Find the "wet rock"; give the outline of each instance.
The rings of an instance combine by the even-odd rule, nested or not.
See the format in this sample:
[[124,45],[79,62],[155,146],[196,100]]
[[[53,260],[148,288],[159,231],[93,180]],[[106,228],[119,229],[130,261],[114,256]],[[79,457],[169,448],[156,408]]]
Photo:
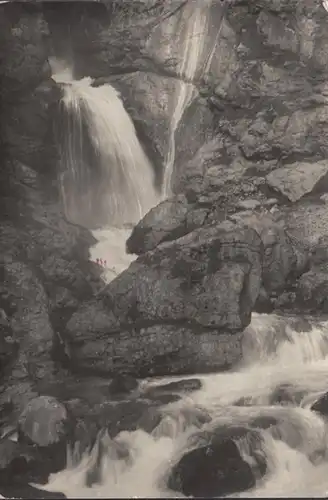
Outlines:
[[6,498],[16,498],[33,499],[37,498],[44,499],[63,499],[67,498],[63,493],[57,492],[52,492],[41,490],[32,486],[28,484],[20,484],[22,485],[16,483],[15,485],[7,486],[0,486],[0,493]]
[[328,415],[328,393],[325,393],[316,400],[315,403],[312,404],[311,409],[311,410],[316,412],[325,417]]
[[52,397],[46,396],[40,396],[30,401],[26,406],[24,410],[21,414],[18,421],[21,439],[25,439],[30,442],[35,444],[40,447],[45,447],[60,442],[66,438],[70,423],[67,411],[64,405]]
[[146,392],[146,394],[160,394],[169,392],[189,393],[201,389],[202,385],[201,381],[199,379],[195,379],[189,378],[191,379],[180,380],[165,384],[161,385],[157,385],[149,388]]
[[252,397],[242,397],[237,400],[233,402],[233,405],[238,406],[251,406],[253,405],[253,401]]
[[133,401],[126,401],[119,403],[107,403],[100,408],[100,411],[103,412],[102,419],[105,425],[102,427],[107,428],[109,436],[113,438],[122,431],[134,431],[140,429],[144,430],[146,432],[151,433],[158,424],[158,414],[156,410],[158,403],[140,399]]
[[180,404],[176,406],[174,405],[161,409],[162,418],[160,422],[154,430],[152,434],[156,437],[169,437],[172,439],[176,439],[182,433],[192,430],[199,430],[211,422],[212,418],[211,416],[205,408],[194,406],[183,406]]
[[271,395],[269,400],[269,404],[275,405],[279,404],[280,405],[299,405],[301,402],[306,392],[302,391],[291,385],[287,384],[283,384],[275,388],[275,389]]
[[138,386],[138,381],[134,378],[130,376],[126,375],[116,375],[118,376],[114,377],[109,386],[109,391],[110,395],[114,396],[127,394],[131,392],[137,388]]
[[175,402],[181,400],[181,396],[177,395],[178,394],[164,393],[157,393],[155,390],[154,392],[150,391],[145,394],[146,398],[152,400],[156,402],[164,405]]
[[[39,484],[43,484],[47,482],[50,474],[62,469],[65,465],[65,461],[61,460],[59,464],[57,457],[46,453],[42,450],[32,445],[18,442],[14,442],[7,438],[3,438],[0,442],[1,461],[0,462],[0,493],[3,494],[3,491],[23,491],[27,487],[28,492],[29,482],[34,482]],[[53,448],[52,453],[59,451]]]
[[252,427],[262,429],[269,429],[274,426],[278,425],[279,420],[274,417],[268,416],[261,416],[257,417],[249,423],[250,427]]
[[143,430],[144,432],[151,433],[159,423],[162,417],[160,408],[164,405],[160,402],[144,398],[137,398],[139,399],[116,401],[107,401],[100,403],[91,405],[82,401],[72,405],[72,401],[69,406],[75,422],[70,443],[73,449],[77,448],[80,454],[85,450],[93,447],[102,433],[106,431],[111,439],[115,438],[119,433],[125,431],[132,432],[138,430]]
[[0,440],[0,469],[1,471],[7,467],[13,460],[19,456],[20,448],[19,444],[7,438],[4,438]]
[[[168,481],[168,487],[174,491],[180,492],[187,496],[198,497],[219,497],[247,490],[255,485],[256,475],[251,466],[241,455],[237,442],[239,443],[243,440],[252,441],[253,447],[257,448],[260,447],[260,442],[259,435],[246,429],[236,428],[232,428],[227,431],[222,429],[216,433],[208,435],[209,443],[199,447],[185,454],[173,468]],[[261,475],[265,474],[266,467],[263,461],[259,467]],[[253,442],[259,440],[258,443]]]
[[[172,175],[172,191],[177,194],[182,192],[187,193],[189,189],[189,184],[191,189],[194,181],[195,173],[200,171],[202,166],[202,162],[198,154],[202,147],[215,136],[216,123],[212,112],[209,108],[207,100],[200,96],[196,96],[185,110],[175,134],[175,143],[176,147],[174,168]],[[201,161],[197,168],[197,162],[196,158]]]
[[320,189],[324,191],[328,188],[328,168],[326,160],[323,160],[315,163],[297,162],[275,170],[269,174],[266,178],[268,185],[286,197],[292,202],[295,202],[299,200],[304,196]]

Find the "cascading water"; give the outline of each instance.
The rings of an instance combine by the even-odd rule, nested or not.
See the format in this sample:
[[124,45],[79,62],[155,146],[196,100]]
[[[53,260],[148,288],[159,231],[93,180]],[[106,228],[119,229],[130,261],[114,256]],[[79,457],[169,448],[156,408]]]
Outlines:
[[[90,455],[85,455],[78,464],[71,460],[65,470],[51,476],[44,489],[63,492],[69,497],[115,498],[134,497],[177,497],[176,493],[168,489],[166,481],[167,474],[177,459],[190,448],[191,438],[197,431],[190,416],[192,409],[205,408],[213,422],[204,425],[209,430],[214,427],[246,425],[256,418],[274,418],[277,422],[274,433],[270,428],[259,431],[263,439],[262,449],[267,465],[267,471],[263,478],[258,480],[254,488],[237,495],[252,497],[298,496],[307,497],[325,497],[328,491],[327,462],[326,448],[328,444],[327,423],[322,417],[309,409],[310,404],[328,388],[328,322],[313,321],[313,326],[308,332],[297,332],[288,318],[254,314],[252,324],[245,332],[243,365],[237,370],[220,374],[200,376],[203,386],[200,390],[183,397],[180,401],[162,407],[163,419],[151,434],[139,430],[132,432],[122,432],[112,441],[104,434],[102,441],[101,480],[90,488],[85,485],[86,476],[99,458],[99,451],[96,447]],[[142,381],[141,388],[157,385],[177,378]],[[289,398],[283,402],[278,399],[277,390],[282,387],[288,387]],[[123,448],[128,451],[126,459],[119,457],[118,450]],[[244,449],[243,453],[250,454],[251,450]]]
[[62,83],[63,93],[59,137],[59,141],[61,148],[60,181],[63,203],[67,218],[76,223],[95,229],[94,234],[99,243],[91,249],[91,260],[99,258],[107,260],[107,267],[104,274],[105,281],[109,281],[127,267],[134,258],[125,254],[125,243],[131,229],[151,208],[157,204],[158,198],[154,185],[153,170],[137,138],[133,122],[125,110],[117,91],[109,84],[94,88],[90,77],[75,82],[67,68],[60,68],[57,62],[55,79]]
[[[103,212],[107,218],[106,223],[115,226],[136,223],[156,202],[157,198],[154,187],[152,168],[138,141],[132,121],[126,112],[116,90],[110,84],[94,88],[90,77],[64,85],[64,96],[62,101],[68,115],[74,117],[72,129],[68,131],[68,142],[63,149],[61,160],[64,173],[62,177],[62,190],[67,215],[78,223],[85,223],[81,217],[86,207],[91,216],[98,216],[97,203],[102,203],[100,218]],[[86,126],[93,152],[94,165],[86,165],[83,142],[83,126]],[[66,175],[69,179],[69,189],[66,185]],[[72,186],[77,187],[72,193]]]
[[[256,481],[255,487],[237,495],[241,497],[266,497],[283,496],[326,497],[328,492],[327,421],[310,409],[312,402],[328,390],[328,322],[312,320],[312,328],[296,329],[294,319],[274,316],[253,314],[252,322],[245,332],[243,340],[243,359],[238,369],[219,374],[198,376],[203,385],[200,390],[182,397],[180,401],[161,406],[162,420],[150,434],[140,429],[133,432],[123,431],[112,440],[104,433],[92,451],[78,458],[71,453],[65,470],[51,476],[47,485],[38,488],[62,492],[69,498],[177,497],[177,493],[169,489],[166,480],[172,466],[191,446],[190,438],[197,432],[192,415],[200,408],[204,408],[212,420],[203,427],[210,431],[213,427],[246,425],[256,418],[274,418],[277,422],[274,433],[270,428],[258,430],[263,438],[262,451],[267,467],[264,477]],[[102,178],[105,193],[110,197],[108,215],[121,227],[128,222],[132,223],[156,202],[156,194],[153,189],[151,168],[136,138],[133,126],[116,93],[110,86],[93,89],[88,78],[65,86],[64,110],[72,121],[63,159],[64,169],[73,181],[84,188],[95,164],[101,169],[96,179]],[[206,31],[208,4],[197,0],[191,10],[191,1],[187,6],[190,16],[182,47],[181,74],[191,79],[199,67],[203,42],[195,35]],[[192,84],[180,82],[176,95],[172,126],[171,146],[166,173],[164,192],[169,195],[175,150],[175,133],[184,111],[192,99],[194,88]],[[93,196],[80,190],[68,191],[63,178],[63,191],[69,199],[73,192],[73,200],[67,200],[66,209],[80,216],[85,208],[92,211]],[[99,235],[108,259],[108,244],[112,250],[116,264],[125,236],[124,229],[116,251],[113,245],[114,229],[108,229]],[[177,378],[140,381],[139,391],[177,379]],[[87,486],[88,473],[98,468],[98,481],[91,486]],[[88,136],[91,151],[85,151],[84,134]],[[240,452],[249,457],[253,452],[245,446]],[[126,265],[125,261],[120,263],[118,273]],[[87,131],[83,130],[82,123],[87,126]]]
[[[175,93],[173,97],[173,111],[171,119],[170,128],[169,148],[165,167],[163,187],[163,197],[166,198],[171,195],[171,184],[174,167],[176,146],[175,135],[181,120],[186,109],[190,104],[197,93],[193,80],[198,73],[202,68],[205,58],[208,66],[210,57],[206,57],[205,51],[208,33],[208,25],[211,5],[211,1],[207,0],[188,1],[182,12],[182,23],[180,23],[178,30],[179,34],[178,39],[173,38],[173,42],[178,43],[179,51],[179,61],[177,71],[181,78],[177,80]],[[213,56],[213,47],[209,54]],[[175,25],[171,25],[176,29]]]

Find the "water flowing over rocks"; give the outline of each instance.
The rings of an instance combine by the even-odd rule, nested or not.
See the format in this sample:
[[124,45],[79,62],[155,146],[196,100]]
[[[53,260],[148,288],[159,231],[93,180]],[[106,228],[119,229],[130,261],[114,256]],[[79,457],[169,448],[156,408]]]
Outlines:
[[[195,498],[224,496],[246,490],[254,486],[258,475],[256,469],[260,472],[260,476],[265,474],[266,467],[263,457],[259,456],[255,467],[250,465],[245,459],[237,442],[244,439],[253,443],[253,452],[260,448],[261,439],[260,435],[250,429],[236,428],[231,427],[230,429],[220,429],[202,438],[202,433],[198,438],[204,444],[185,454],[173,468],[168,483],[170,488],[175,491],[181,492],[186,496],[191,496]],[[197,441],[197,436],[192,437]]]
[[[128,0],[121,2],[11,2],[0,6],[1,152],[0,185],[0,496],[32,498],[98,497],[229,496],[323,496],[327,495],[327,432],[328,342],[327,327],[328,257],[327,112],[328,12],[320,0],[234,0],[230,1]],[[90,262],[90,248],[98,242],[87,228],[69,221],[61,188],[64,158],[76,184],[96,187],[94,201],[104,195],[115,206],[128,206],[130,197],[124,183],[155,193],[148,212],[134,225],[106,228],[113,238],[116,229],[122,230],[129,258],[109,284],[101,264]],[[66,83],[55,74],[54,61],[65,62]],[[90,210],[86,191],[76,189],[82,207]],[[97,187],[99,165],[109,175]],[[84,108],[74,91],[84,85]],[[69,113],[64,85],[72,90]],[[122,123],[129,123],[129,133],[122,133]],[[169,186],[162,188],[170,166]],[[135,206],[146,200],[137,193]],[[82,170],[89,161],[88,175]]]

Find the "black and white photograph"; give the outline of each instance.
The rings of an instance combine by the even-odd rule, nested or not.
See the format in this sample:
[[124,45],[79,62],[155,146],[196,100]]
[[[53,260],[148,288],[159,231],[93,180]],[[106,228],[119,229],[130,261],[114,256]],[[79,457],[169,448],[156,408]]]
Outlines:
[[328,0],[1,0],[0,6],[0,499],[217,498],[328,498]]

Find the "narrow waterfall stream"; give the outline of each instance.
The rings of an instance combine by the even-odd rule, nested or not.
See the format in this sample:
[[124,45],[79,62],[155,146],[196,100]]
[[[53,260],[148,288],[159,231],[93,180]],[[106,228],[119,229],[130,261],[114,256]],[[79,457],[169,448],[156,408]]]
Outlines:
[[208,67],[213,56],[213,47],[210,49],[208,57],[205,52],[209,26],[209,21],[211,1],[207,0],[196,0],[196,2],[188,2],[182,12],[182,25],[181,29],[173,26],[178,34],[179,52],[178,73],[182,79],[176,79],[176,87],[172,102],[172,108],[173,110],[171,119],[169,147],[164,175],[163,188],[163,196],[165,200],[172,193],[171,188],[172,177],[174,170],[174,166],[176,150],[176,133],[184,113],[197,93],[193,80],[201,72],[204,61]]

